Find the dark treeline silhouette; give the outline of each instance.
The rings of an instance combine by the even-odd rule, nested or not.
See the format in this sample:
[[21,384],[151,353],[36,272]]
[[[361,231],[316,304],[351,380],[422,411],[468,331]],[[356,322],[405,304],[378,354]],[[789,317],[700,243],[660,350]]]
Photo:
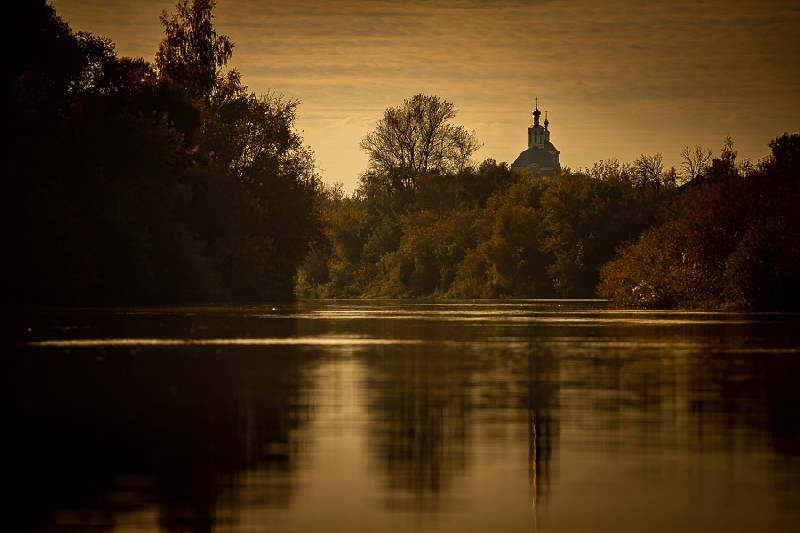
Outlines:
[[476,166],[470,160],[480,145],[475,134],[454,123],[455,105],[440,97],[419,94],[389,109],[360,143],[370,160],[356,193],[348,197],[336,186],[324,191],[310,152],[293,128],[297,102],[271,94],[258,96],[248,91],[236,70],[227,68],[234,44],[213,29],[213,0],[179,0],[173,14],[162,14],[164,37],[151,64],[142,59],[119,57],[111,41],[71,29],[44,0],[16,3],[12,12],[20,46],[9,58],[3,82],[3,113],[12,135],[0,162],[7,185],[0,224],[8,253],[2,267],[2,301],[11,304],[82,304],[290,299],[294,294],[322,297],[582,297],[600,294],[624,305],[642,307],[735,307],[760,309],[797,307],[800,227],[797,212],[800,134],[785,135],[771,142],[772,154],[758,163],[739,162],[729,141],[717,159],[704,147],[685,148],[681,172],[665,168],[660,154],[644,155],[629,164],[609,159],[578,171],[566,169],[552,179],[512,170],[490,159]]
[[475,168],[468,161],[479,145],[474,136],[451,122],[456,114],[452,104],[438,97],[418,95],[389,110],[362,142],[370,163],[355,194],[347,196],[336,185],[326,190],[323,212],[326,240],[312,251],[301,269],[298,286],[301,294],[326,297],[591,297],[600,294],[628,306],[729,306],[760,308],[796,306],[800,226],[797,213],[800,135],[785,135],[771,143],[772,155],[759,163],[737,163],[732,141],[727,141],[719,158],[712,159],[709,149],[684,149],[682,170],[665,169],[661,154],[643,155],[629,164],[610,159],[577,171],[566,169],[553,178],[510,170],[507,164],[488,159]]
[[118,303],[280,299],[291,298],[296,267],[320,232],[316,204],[320,183],[310,152],[293,128],[297,102],[271,94],[258,96],[248,91],[236,70],[226,69],[234,44],[213,30],[213,0],[179,0],[174,13],[161,15],[165,34],[152,65],[144,60],[118,56],[111,41],[71,29],[44,0],[15,2],[13,21],[22,42],[10,53],[2,98],[12,138],[1,164],[6,185],[3,209],[6,253],[2,274],[2,300],[11,303]]
[[800,174],[800,134],[784,135],[770,142],[772,155],[757,165],[737,164],[732,142],[726,142],[719,157],[684,187],[685,191],[673,204],[671,214],[663,224],[644,233],[638,241],[622,249],[618,257],[603,268],[600,293],[624,305],[640,307],[728,307],[762,309],[787,309],[799,307],[800,289]]

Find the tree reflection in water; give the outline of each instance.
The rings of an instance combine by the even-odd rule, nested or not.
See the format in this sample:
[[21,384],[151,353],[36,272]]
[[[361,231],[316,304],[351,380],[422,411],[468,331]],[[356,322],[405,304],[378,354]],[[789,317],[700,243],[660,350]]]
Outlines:
[[[253,483],[259,484],[257,494],[259,506],[288,507],[295,487],[294,477],[307,444],[300,441],[300,431],[311,415],[305,371],[319,355],[312,349],[281,357],[281,348],[183,346],[138,348],[60,349],[18,348],[11,352],[7,406],[11,406],[10,486],[14,487],[11,521],[20,529],[41,528],[110,530],[127,521],[155,522],[151,528],[166,531],[209,531],[236,520],[242,489]],[[136,329],[143,324],[128,319],[127,326]],[[172,319],[168,327],[181,330]],[[157,516],[148,516],[154,505]]]
[[[130,337],[332,339],[332,345],[43,347],[6,343],[6,400],[10,440],[8,486],[13,488],[11,530],[110,531],[122,525],[145,531],[234,531],[273,526],[289,531],[428,527],[443,531],[530,530],[531,524],[556,531],[636,529],[645,524],[652,530],[780,530],[797,519],[800,505],[800,423],[795,396],[800,382],[796,318],[790,315],[699,319],[556,307],[551,304],[519,304],[519,311],[468,304],[442,304],[442,313],[412,304],[386,303],[371,317],[369,304],[338,304],[325,302],[287,311],[283,317],[246,309],[180,310],[124,315],[78,312],[73,319],[39,317],[33,322],[36,338],[126,338]],[[348,345],[347,338],[388,341]]]
[[[390,510],[435,510],[440,503],[439,493],[448,493],[469,470],[477,447],[491,446],[492,440],[529,439],[530,482],[532,506],[547,491],[554,440],[558,433],[558,423],[554,411],[558,401],[557,360],[550,351],[533,344],[514,350],[497,343],[476,342],[473,346],[424,345],[382,351],[365,355],[370,423],[371,448],[385,473],[387,506]],[[475,443],[477,431],[485,440]]]

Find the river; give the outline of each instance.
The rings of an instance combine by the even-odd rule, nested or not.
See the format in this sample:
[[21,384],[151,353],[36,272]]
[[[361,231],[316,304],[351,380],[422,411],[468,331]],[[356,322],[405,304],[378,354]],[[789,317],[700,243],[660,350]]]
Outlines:
[[319,301],[261,306],[6,311],[3,335],[7,421],[5,468],[7,530],[148,532],[333,531],[441,532],[800,531],[800,315],[616,311],[600,301],[528,300],[461,302],[368,301]]

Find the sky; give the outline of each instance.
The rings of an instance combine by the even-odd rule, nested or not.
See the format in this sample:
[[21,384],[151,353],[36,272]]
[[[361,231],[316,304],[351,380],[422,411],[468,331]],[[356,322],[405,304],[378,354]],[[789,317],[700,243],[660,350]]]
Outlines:
[[[551,141],[561,152],[561,165],[579,169],[611,157],[627,162],[642,154],[662,153],[667,164],[678,165],[682,146],[700,144],[718,150],[727,135],[734,138],[740,157],[757,159],[769,154],[768,141],[784,132],[800,131],[800,4],[796,1],[673,1],[667,2],[511,0],[386,1],[378,0],[218,0],[215,21],[218,31],[229,36],[236,45],[231,65],[241,71],[244,83],[255,93],[275,92],[300,101],[297,126],[313,150],[323,178],[353,190],[368,161],[357,145],[386,109],[417,93],[437,94],[456,104],[457,122],[474,131],[483,144],[475,158],[512,162],[527,145],[527,130],[535,96],[541,109],[549,111]],[[73,28],[112,38],[120,54],[152,60],[162,35],[158,14],[173,7],[175,0],[51,0],[57,11]]]

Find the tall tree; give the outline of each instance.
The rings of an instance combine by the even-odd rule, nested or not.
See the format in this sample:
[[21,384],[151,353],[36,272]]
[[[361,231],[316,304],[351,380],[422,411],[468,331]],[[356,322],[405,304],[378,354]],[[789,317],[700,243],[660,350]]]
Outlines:
[[[227,36],[218,35],[213,25],[213,9],[217,3],[213,0],[179,0],[174,15],[163,12],[160,19],[166,33],[155,58],[156,65],[162,78],[183,86],[189,93],[198,98],[209,99],[217,86],[224,85],[225,77],[221,72],[232,55],[234,44]],[[238,73],[233,71],[227,76],[238,79]]]
[[452,120],[456,115],[455,105],[441,97],[418,94],[402,102],[400,106],[388,108],[373,130],[364,137],[360,144],[361,148],[368,153],[370,170],[395,177],[399,184],[410,189],[415,189],[417,176],[434,172],[458,172],[468,165],[471,156],[480,146],[474,133],[468,131],[462,126],[453,124]]
[[0,210],[0,237],[14,253],[0,267],[0,302],[82,304],[291,299],[294,274],[311,241],[321,241],[317,197],[320,186],[311,151],[294,128],[296,102],[268,94],[260,97],[246,92],[235,71],[222,72],[233,46],[210,26],[213,2],[179,2],[175,16],[164,17],[166,36],[158,55],[158,71],[141,59],[118,57],[112,41],[72,30],[45,0],[15,2],[26,45],[14,59],[3,86],[2,103],[13,137],[0,154],[0,166],[8,190]]

